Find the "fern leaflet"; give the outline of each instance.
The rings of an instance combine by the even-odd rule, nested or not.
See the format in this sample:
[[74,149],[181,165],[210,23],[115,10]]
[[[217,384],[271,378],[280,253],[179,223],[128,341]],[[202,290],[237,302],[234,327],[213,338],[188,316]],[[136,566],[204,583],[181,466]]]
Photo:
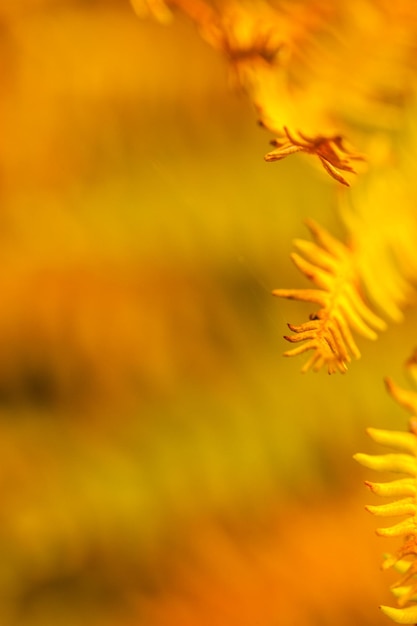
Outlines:
[[360,353],[352,334],[352,330],[369,339],[373,340],[377,338],[377,332],[386,329],[386,323],[369,308],[361,295],[353,251],[331,235],[314,221],[308,220],[307,225],[315,241],[296,240],[295,245],[302,254],[294,253],[290,256],[298,269],[320,289],[278,289],[273,291],[274,295],[294,300],[311,302],[320,306],[319,310],[310,316],[310,320],[300,325],[288,325],[293,334],[285,337],[288,342],[303,344],[284,353],[284,356],[295,356],[312,349],[313,354],[303,367],[303,373],[311,369],[317,371],[326,366],[330,374],[338,371],[344,373],[352,357],[360,358]]
[[[393,453],[379,455],[357,454],[353,457],[361,464],[376,471],[387,471],[405,475],[405,477],[383,483],[365,482],[371,491],[379,496],[391,498],[393,500],[387,504],[369,506],[365,507],[369,512],[377,516],[404,517],[402,521],[391,526],[377,529],[377,534],[383,537],[404,537],[404,543],[395,555],[389,555],[383,564],[383,569],[393,568],[401,574],[400,580],[392,586],[392,591],[397,600],[398,608],[380,606],[381,610],[396,623],[405,624],[417,624],[417,416],[417,394],[400,388],[391,381],[387,380],[387,387],[392,396],[402,405],[414,415],[409,421],[409,432],[368,429],[368,434],[377,443],[394,449]],[[409,363],[416,364],[412,358]]]

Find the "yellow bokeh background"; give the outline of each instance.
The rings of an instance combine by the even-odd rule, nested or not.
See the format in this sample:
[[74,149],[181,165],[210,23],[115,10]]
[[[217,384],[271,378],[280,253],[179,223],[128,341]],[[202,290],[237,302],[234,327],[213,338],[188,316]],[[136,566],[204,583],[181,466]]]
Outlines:
[[407,418],[384,392],[383,376],[390,375],[403,383],[402,364],[412,347],[409,337],[417,321],[410,311],[403,326],[393,327],[375,343],[360,342],[364,359],[352,365],[346,376],[300,375],[300,361],[282,359],[287,322],[303,322],[308,308],[272,298],[271,289],[306,284],[289,260],[293,237],[305,237],[304,219],[312,217],[343,238],[335,197],[335,183],[298,156],[276,165],[263,162],[270,136],[257,126],[255,113],[243,95],[232,89],[226,63],[200,39],[194,27],[179,15],[169,27],[138,18],[127,1],[3,0],[0,4],[1,44],[0,241],[0,502],[0,624],[7,626],[239,626],[383,624],[376,605],[393,602],[386,590],[391,576],[378,570],[380,555],[387,548],[374,534],[375,523],[365,512],[364,472],[352,462],[352,453],[369,446],[364,434],[365,425],[402,428]]

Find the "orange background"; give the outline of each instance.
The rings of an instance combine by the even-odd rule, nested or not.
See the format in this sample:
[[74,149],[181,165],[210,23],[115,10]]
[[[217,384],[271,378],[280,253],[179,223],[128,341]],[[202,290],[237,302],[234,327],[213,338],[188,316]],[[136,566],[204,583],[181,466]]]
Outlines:
[[305,237],[303,218],[316,218],[338,236],[344,235],[335,210],[334,183],[299,157],[274,165],[263,161],[270,137],[259,128],[248,100],[231,88],[225,62],[199,38],[193,26],[179,16],[169,27],[138,19],[128,1],[21,0],[0,5],[1,32],[0,177],[0,548],[0,624],[16,626],[240,626],[384,624],[376,605],[393,603],[387,590],[391,574],[378,571],[381,554],[397,545],[374,537],[375,522],[362,508],[370,499],[362,483],[366,473],[350,459],[355,451],[373,448],[364,435],[365,425],[403,428],[407,417],[384,393],[382,378],[388,374],[402,382],[401,364],[407,353],[415,315],[372,344],[359,342],[365,356],[345,376],[299,375],[301,360],[282,360],[287,321],[303,322],[309,308],[271,298],[272,288],[306,285],[289,260],[292,237]]

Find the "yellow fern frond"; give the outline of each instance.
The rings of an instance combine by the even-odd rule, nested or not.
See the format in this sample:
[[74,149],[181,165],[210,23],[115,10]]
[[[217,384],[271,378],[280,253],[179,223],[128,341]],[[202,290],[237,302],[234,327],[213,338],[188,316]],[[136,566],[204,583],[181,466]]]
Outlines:
[[164,23],[177,11],[187,16],[196,25],[201,36],[227,60],[234,84],[247,94],[255,109],[262,126],[279,138],[275,142],[276,149],[265,156],[268,161],[276,161],[297,151],[316,156],[329,175],[343,185],[350,184],[343,172],[354,172],[352,162],[358,160],[358,155],[347,149],[343,138],[347,138],[367,154],[375,132],[391,132],[399,127],[410,96],[417,90],[414,42],[417,34],[417,13],[415,7],[406,1],[406,9],[393,8],[387,1],[363,0],[329,3],[322,0],[310,0],[306,2],[273,2],[268,0],[143,0],[130,0],[139,15],[148,12]]
[[[340,194],[340,213],[355,249],[356,266],[370,301],[394,322],[401,322],[404,317],[404,309],[415,302],[416,298],[415,286],[417,282],[417,264],[415,252],[415,244],[417,237],[416,195],[414,181],[404,173],[410,153],[403,156],[396,154],[392,146],[387,146],[386,164],[375,165],[348,194]],[[405,132],[400,138],[407,148],[411,140]],[[415,105],[411,113],[416,114]],[[389,161],[395,161],[395,167]],[[394,211],[387,207],[395,207]]]
[[361,293],[355,263],[355,258],[352,250],[336,239],[314,221],[308,220],[307,225],[315,241],[296,240],[295,245],[302,254],[292,253],[292,259],[300,271],[320,289],[278,289],[273,291],[274,295],[294,300],[311,302],[320,306],[319,310],[310,316],[310,320],[298,326],[289,324],[289,328],[295,333],[284,338],[294,344],[302,341],[302,345],[285,352],[284,356],[295,356],[312,349],[313,354],[301,370],[304,372],[310,369],[317,371],[326,366],[329,373],[345,372],[352,357],[360,358],[360,353],[352,334],[352,330],[373,341],[377,336],[376,331],[383,331],[387,324],[366,305]]
[[[367,506],[368,512],[381,517],[406,517],[401,521],[391,526],[377,529],[377,534],[384,537],[405,537],[404,543],[395,555],[388,555],[383,565],[383,569],[393,568],[401,574],[401,578],[392,588],[393,594],[397,598],[398,608],[380,606],[381,610],[396,623],[405,624],[415,624],[417,620],[417,417],[412,417],[409,421],[409,432],[381,430],[372,428],[368,429],[368,434],[376,443],[392,448],[395,452],[379,455],[357,454],[353,457],[365,467],[378,471],[405,474],[406,477],[383,483],[365,483],[375,495],[394,499],[387,504]],[[393,397],[414,415],[417,408],[417,393],[403,390],[388,379],[387,387]],[[409,362],[414,366],[413,357]]]

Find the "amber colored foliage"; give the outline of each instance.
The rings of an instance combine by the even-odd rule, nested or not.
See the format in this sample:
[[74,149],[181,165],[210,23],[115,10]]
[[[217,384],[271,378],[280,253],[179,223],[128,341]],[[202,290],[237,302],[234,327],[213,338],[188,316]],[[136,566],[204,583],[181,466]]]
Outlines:
[[303,288],[302,280],[287,262],[292,240],[306,216],[325,223],[337,236],[343,230],[333,210],[333,187],[323,186],[321,175],[296,158],[271,166],[264,163],[266,135],[243,96],[230,89],[230,76],[220,56],[198,38],[192,24],[178,16],[175,29],[139,19],[127,1],[21,0],[0,5],[1,33],[0,262],[0,623],[9,626],[152,626],[199,624],[337,623],[378,624],[376,604],[383,599],[385,580],[375,569],[378,548],[363,520],[359,470],[349,459],[362,442],[361,427],[374,415],[387,426],[391,407],[385,404],[380,382],[400,350],[397,346],[413,326],[413,319],[368,349],[366,362],[352,370],[348,394],[345,379],[300,378],[297,365],[280,359],[281,336],[290,308],[270,294],[277,284]]
[[[307,260],[294,253],[293,259],[300,270],[322,290],[276,289],[275,295],[319,304],[320,308],[311,312],[307,323],[289,325],[295,333],[285,338],[290,341],[302,341],[302,345],[286,352],[286,356],[297,356],[308,349],[313,352],[302,371],[326,369],[330,373],[346,371],[352,354],[357,358],[360,353],[351,331],[356,331],[369,338],[376,338],[375,330],[385,328],[385,323],[377,313],[397,321],[402,319],[403,309],[413,302],[417,277],[414,250],[417,232],[413,164],[416,147],[415,119],[417,74],[416,59],[417,12],[413,4],[405,2],[393,8],[386,3],[373,0],[328,5],[320,0],[306,0],[296,3],[260,0],[249,3],[238,0],[189,2],[185,0],[134,0],[133,5],[140,14],[145,10],[164,23],[180,14],[192,21],[205,41],[222,54],[236,85],[255,107],[261,126],[277,136],[271,142],[274,147],[264,158],[269,162],[279,161],[297,153],[307,155],[345,189],[334,199],[347,229],[345,248],[317,225],[313,230],[314,244],[302,243]],[[353,182],[354,191],[347,190]],[[383,268],[384,280],[379,279]]]

